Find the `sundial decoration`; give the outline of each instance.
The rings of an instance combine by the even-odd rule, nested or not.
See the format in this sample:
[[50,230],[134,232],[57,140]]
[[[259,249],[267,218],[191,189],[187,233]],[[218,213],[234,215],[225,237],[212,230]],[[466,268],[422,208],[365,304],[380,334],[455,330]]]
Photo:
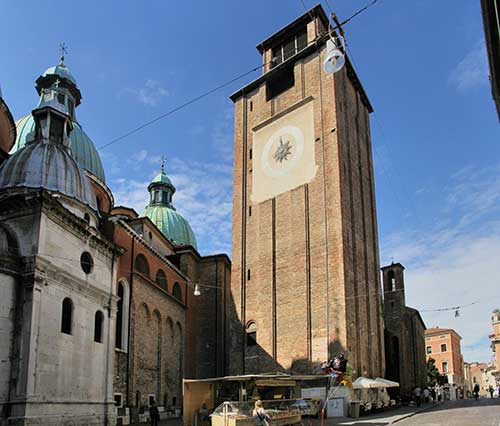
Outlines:
[[280,137],[280,142],[273,155],[273,159],[274,158],[276,162],[282,163],[284,161],[288,160],[288,157],[291,155],[292,151],[292,145],[289,140],[283,141],[282,137]]
[[257,127],[253,132],[252,139],[253,154],[252,167],[252,186],[251,201],[257,203],[264,201],[298,187],[310,181],[315,177],[317,169],[314,153],[315,147],[314,140],[314,102],[308,102],[303,105],[295,107],[290,111],[277,118]]

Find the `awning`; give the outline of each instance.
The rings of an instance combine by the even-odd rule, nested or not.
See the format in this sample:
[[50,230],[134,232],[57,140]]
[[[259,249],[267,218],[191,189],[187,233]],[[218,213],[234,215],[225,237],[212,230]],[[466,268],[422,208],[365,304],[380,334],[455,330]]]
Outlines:
[[378,388],[387,387],[387,386],[376,381],[375,380],[364,377],[358,377],[353,383],[353,388],[356,389],[361,389]]
[[385,385],[385,387],[398,387],[400,386],[398,382],[393,381],[377,377],[375,380],[375,381]]

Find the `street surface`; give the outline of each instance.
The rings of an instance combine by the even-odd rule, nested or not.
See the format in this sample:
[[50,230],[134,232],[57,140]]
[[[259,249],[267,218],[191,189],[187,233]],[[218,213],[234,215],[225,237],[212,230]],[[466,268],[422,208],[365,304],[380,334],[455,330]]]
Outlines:
[[[495,426],[500,426],[500,398],[490,399],[481,398],[478,400],[472,400],[446,401],[435,408],[416,414],[413,416],[394,423],[398,426]],[[382,425],[385,423],[374,423],[374,425]]]

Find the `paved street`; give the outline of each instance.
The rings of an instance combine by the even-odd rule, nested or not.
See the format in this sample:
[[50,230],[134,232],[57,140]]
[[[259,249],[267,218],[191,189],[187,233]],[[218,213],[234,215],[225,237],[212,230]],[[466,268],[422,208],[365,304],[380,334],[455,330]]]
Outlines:
[[[493,399],[466,400],[454,401],[446,401],[434,409],[425,411],[400,421],[395,424],[398,426],[473,426],[500,426],[500,399],[497,398]],[[381,425],[385,423],[373,423],[373,425]]]

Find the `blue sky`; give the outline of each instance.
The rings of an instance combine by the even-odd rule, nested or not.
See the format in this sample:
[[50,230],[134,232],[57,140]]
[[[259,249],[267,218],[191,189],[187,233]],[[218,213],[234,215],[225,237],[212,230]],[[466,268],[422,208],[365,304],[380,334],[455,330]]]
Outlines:
[[[381,262],[399,261],[406,266],[407,304],[423,310],[479,302],[463,309],[457,319],[452,312],[422,314],[428,326],[454,327],[462,335],[465,360],[488,360],[491,356],[487,338],[490,331],[489,317],[493,308],[500,307],[500,219],[500,129],[491,98],[479,1],[466,0],[418,0],[411,2],[381,0],[346,26],[346,38],[358,73],[374,107],[372,123],[381,258]],[[236,2],[228,1],[156,1],[144,2],[3,2],[0,20],[0,80],[4,96],[16,118],[28,113],[37,103],[34,81],[46,68],[58,62],[58,43],[66,42],[69,52],[65,61],[77,79],[84,100],[77,111],[78,119],[98,147],[197,95],[261,64],[255,45],[305,11],[300,0]],[[167,171],[178,189],[173,203],[192,223],[202,253],[230,252],[231,217],[232,141],[233,122],[232,105],[228,95],[258,75],[254,74],[108,148],[101,151],[108,183],[118,202],[141,209],[147,201],[146,185],[159,167],[159,156],[167,155]],[[365,0],[328,0],[342,20],[363,5]],[[316,3],[304,0],[309,8]]]

